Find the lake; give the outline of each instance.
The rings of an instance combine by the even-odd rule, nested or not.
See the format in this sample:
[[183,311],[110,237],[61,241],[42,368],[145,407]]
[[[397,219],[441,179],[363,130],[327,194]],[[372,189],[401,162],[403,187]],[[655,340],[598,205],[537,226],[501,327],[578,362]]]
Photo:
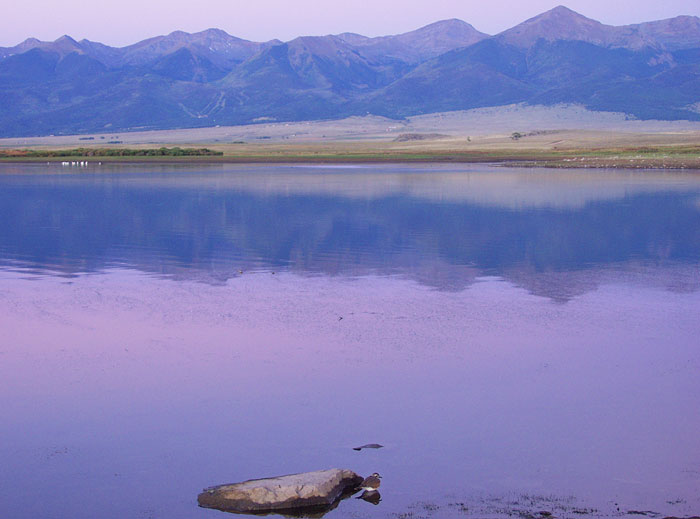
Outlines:
[[[107,165],[82,168],[4,164],[0,168],[0,516],[14,519],[225,518],[224,513],[197,507],[196,496],[204,487],[249,479],[336,467],[383,475],[379,505],[350,497],[325,518],[546,517],[684,517],[700,512],[700,171],[555,170],[443,165],[398,166],[169,166]],[[382,443],[383,449],[353,451],[365,443]]]

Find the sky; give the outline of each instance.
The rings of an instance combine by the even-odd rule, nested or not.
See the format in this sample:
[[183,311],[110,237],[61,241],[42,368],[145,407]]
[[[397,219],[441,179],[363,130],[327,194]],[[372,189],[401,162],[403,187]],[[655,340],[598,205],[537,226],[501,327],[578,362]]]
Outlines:
[[25,0],[5,3],[0,20],[0,46],[12,46],[31,36],[51,41],[66,33],[77,40],[85,38],[115,46],[124,46],[146,38],[179,30],[194,32],[213,27],[222,29],[235,36],[256,41],[265,41],[276,38],[286,41],[301,35],[318,35],[354,32],[370,36],[396,34],[409,31],[442,19],[458,18],[470,23],[480,31],[495,34],[562,3],[581,14],[608,24],[619,25],[668,18],[683,14],[700,16],[700,0],[582,0],[523,0],[517,3],[510,0],[432,0],[428,1],[384,0],[199,0],[195,1],[131,0],[87,1],[82,0]]

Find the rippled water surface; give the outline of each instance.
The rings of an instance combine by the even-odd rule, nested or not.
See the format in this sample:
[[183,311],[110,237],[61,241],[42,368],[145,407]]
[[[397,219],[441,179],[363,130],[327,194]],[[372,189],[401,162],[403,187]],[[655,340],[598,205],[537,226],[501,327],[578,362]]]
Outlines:
[[[687,517],[700,511],[700,172],[542,171],[484,167],[116,166],[75,170],[41,165],[0,165],[0,516],[12,518],[168,518],[225,517],[222,512],[197,508],[196,497],[203,487],[246,479],[335,467],[383,474],[382,501],[376,506],[358,499],[345,500],[325,517],[541,517],[544,510],[558,517]],[[355,452],[353,446],[380,442],[384,449]]]

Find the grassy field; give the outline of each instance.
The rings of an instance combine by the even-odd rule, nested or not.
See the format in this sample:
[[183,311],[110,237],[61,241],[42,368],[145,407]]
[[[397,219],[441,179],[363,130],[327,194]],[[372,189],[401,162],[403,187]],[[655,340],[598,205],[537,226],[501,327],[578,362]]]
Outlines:
[[[387,121],[373,119],[345,122],[304,123],[305,139],[291,139],[300,126],[278,125],[264,129],[258,126],[237,129],[236,140],[223,139],[225,129],[187,130],[119,135],[119,141],[107,141],[98,137],[91,140],[83,136],[4,140],[0,142],[0,162],[55,162],[72,161],[190,163],[388,163],[414,162],[471,163],[500,163],[510,165],[567,168],[668,168],[700,169],[700,129],[646,125],[643,131],[624,131],[620,129],[568,129],[512,131],[505,122],[491,128],[492,133],[465,135],[456,123],[439,125],[434,119],[420,127],[414,122],[410,132],[398,133],[381,130]],[[637,125],[624,128],[640,130]],[[272,134],[260,138],[260,132]]]

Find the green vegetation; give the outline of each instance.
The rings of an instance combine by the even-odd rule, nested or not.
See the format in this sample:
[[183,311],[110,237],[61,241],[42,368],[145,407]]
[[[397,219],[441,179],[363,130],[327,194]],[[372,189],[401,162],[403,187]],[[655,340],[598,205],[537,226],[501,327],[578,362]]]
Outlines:
[[188,148],[172,147],[174,148],[160,147],[162,148],[142,149],[116,148],[81,148],[58,150],[0,150],[0,157],[5,158],[55,158],[78,157],[167,157],[192,156],[218,156],[223,155],[223,152],[211,150],[207,148]]

